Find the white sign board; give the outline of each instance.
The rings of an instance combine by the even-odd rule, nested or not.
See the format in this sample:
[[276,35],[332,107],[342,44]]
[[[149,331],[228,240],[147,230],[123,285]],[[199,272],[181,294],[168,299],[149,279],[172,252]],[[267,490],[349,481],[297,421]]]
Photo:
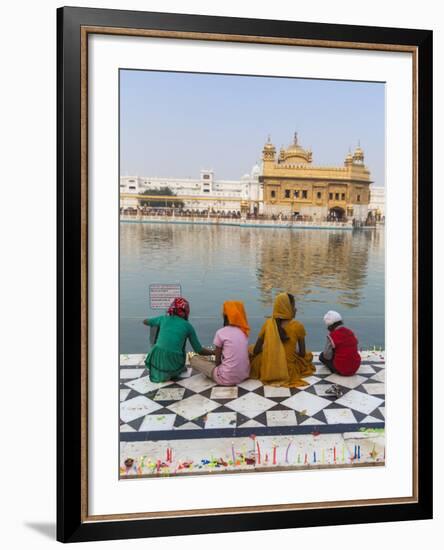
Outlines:
[[150,304],[151,309],[167,309],[170,305],[174,298],[181,297],[181,284],[152,284],[149,286]]

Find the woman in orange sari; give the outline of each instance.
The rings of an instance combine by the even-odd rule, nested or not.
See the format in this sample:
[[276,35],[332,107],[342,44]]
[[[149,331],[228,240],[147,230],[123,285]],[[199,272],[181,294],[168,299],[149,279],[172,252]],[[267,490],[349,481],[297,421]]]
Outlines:
[[313,357],[312,353],[306,350],[305,345],[306,332],[302,323],[294,319],[297,310],[295,304],[294,295],[283,293],[276,296],[273,308],[272,317],[265,322],[259,334],[256,344],[250,347],[251,378],[259,379],[266,385],[290,387],[301,387],[309,384],[302,378],[312,375],[316,370],[312,363]]

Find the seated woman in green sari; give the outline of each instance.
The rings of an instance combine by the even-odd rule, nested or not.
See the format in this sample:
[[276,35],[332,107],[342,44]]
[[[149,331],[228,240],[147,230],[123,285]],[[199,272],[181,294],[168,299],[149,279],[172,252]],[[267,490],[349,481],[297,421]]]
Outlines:
[[188,301],[183,298],[175,298],[169,308],[166,315],[144,320],[144,324],[151,327],[158,327],[158,333],[156,341],[145,359],[145,366],[149,371],[150,381],[157,383],[164,382],[176,378],[186,370],[185,365],[186,356],[185,347],[188,338],[194,351],[201,355],[212,355],[214,352],[201,346],[193,327],[188,320],[190,309]]

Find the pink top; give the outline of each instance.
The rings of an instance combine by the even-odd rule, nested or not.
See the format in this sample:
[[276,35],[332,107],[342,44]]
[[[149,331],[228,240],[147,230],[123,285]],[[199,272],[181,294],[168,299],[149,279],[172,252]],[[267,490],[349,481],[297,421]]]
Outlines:
[[237,327],[231,326],[225,326],[216,332],[213,342],[215,346],[222,348],[222,363],[213,370],[213,377],[216,382],[221,385],[234,385],[239,383],[248,378],[250,372],[250,368],[248,352],[248,339],[242,330]]

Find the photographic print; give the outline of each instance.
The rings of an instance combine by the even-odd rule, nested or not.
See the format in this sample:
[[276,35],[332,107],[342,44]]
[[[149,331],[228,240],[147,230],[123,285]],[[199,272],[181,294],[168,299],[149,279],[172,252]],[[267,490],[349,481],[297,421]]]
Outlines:
[[57,538],[66,542],[424,519],[432,517],[432,268],[432,111],[432,31],[81,8],[60,8],[58,14],[58,477]]
[[385,83],[372,82],[119,69],[119,182],[110,182],[119,192],[119,289],[120,479],[209,474],[213,475],[327,468],[384,467],[385,455],[385,377]]

